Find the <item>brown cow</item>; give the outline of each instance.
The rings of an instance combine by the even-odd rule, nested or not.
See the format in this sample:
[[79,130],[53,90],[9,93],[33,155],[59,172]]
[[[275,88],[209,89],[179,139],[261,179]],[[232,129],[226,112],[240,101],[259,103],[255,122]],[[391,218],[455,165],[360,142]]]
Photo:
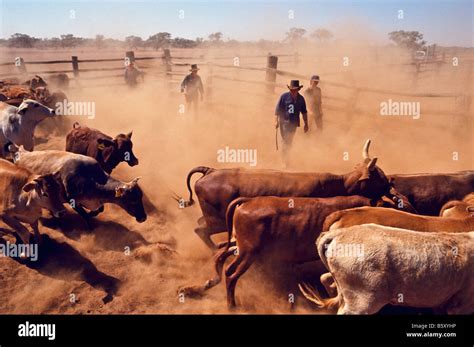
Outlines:
[[451,314],[474,314],[474,231],[462,233],[421,232],[369,224],[334,230],[320,234],[316,244],[317,252],[336,283],[337,297],[322,300],[317,292],[303,283],[300,288],[305,296],[321,308],[333,310],[340,314],[374,314],[387,304],[402,306],[425,308],[433,308],[435,312]]
[[[323,231],[350,227],[350,226],[366,224],[375,224],[392,227],[424,232],[465,232],[474,230],[474,218],[469,211],[464,210],[464,218],[457,218],[439,217],[418,215],[392,209],[387,209],[375,207],[360,207],[335,212],[328,216],[325,221],[323,227]],[[474,206],[470,206],[474,210]]]
[[[367,140],[363,149],[363,162],[357,165],[354,170],[346,174],[339,175],[327,173],[285,172],[269,170],[224,169],[220,170],[204,167],[197,167],[190,171],[187,178],[187,184],[190,195],[189,201],[179,200],[182,207],[190,206],[194,203],[190,182],[191,176],[195,173],[201,173],[205,174],[195,183],[195,189],[203,215],[198,221],[200,225],[194,230],[210,249],[215,249],[216,245],[211,239],[211,235],[226,231],[225,215],[228,205],[235,199],[241,196],[245,197],[268,196],[297,197],[325,197],[359,195],[377,199],[384,195],[394,198],[397,193],[391,190],[391,186],[383,171],[376,164],[377,158],[369,159],[368,150],[371,140]],[[403,208],[410,208],[408,201]]]
[[440,214],[440,211],[444,204],[450,201],[463,199],[468,194],[474,191],[474,171],[468,170],[454,173],[414,174],[402,174],[388,175],[391,184],[398,193],[406,197],[419,214],[436,216]]
[[0,217],[2,221],[15,230],[20,239],[24,243],[29,243],[30,235],[29,230],[21,223],[29,223],[34,232],[36,241],[40,242],[40,236],[38,226],[38,220],[41,216],[42,209],[48,209],[54,216],[58,217],[66,211],[62,203],[61,191],[62,192],[58,174],[35,175],[25,168],[20,168],[6,160],[0,159],[0,188],[2,192],[0,195]]
[[258,257],[271,254],[274,260],[292,264],[309,262],[319,260],[314,250],[314,244],[322,228],[324,220],[330,213],[342,209],[359,206],[372,206],[380,202],[360,196],[345,196],[343,197],[320,198],[272,197],[240,198],[235,200],[228,206],[227,217],[228,242],[226,248],[218,252],[215,257],[215,264],[217,277],[207,282],[203,289],[208,289],[220,282],[222,269],[226,259],[231,255],[236,253],[234,248],[230,248],[233,225],[238,253],[236,257],[225,271],[228,303],[229,307],[235,307],[234,291],[237,281]]
[[137,166],[139,162],[133,153],[132,132],[126,134],[120,134],[113,138],[104,134],[98,130],[86,127],[82,127],[76,122],[66,138],[66,151],[84,155],[91,157],[97,160],[105,172],[110,174],[115,167],[121,162],[127,162],[129,166]]

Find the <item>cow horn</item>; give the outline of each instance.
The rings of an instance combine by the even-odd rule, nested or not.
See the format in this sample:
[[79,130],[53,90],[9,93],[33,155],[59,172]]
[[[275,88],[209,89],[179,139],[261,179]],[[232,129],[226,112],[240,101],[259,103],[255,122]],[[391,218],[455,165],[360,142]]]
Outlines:
[[141,178],[141,176],[134,178],[130,183],[130,185],[136,185]]
[[374,158],[370,160],[370,161],[367,165],[368,170],[371,171],[375,168],[376,163],[378,159],[379,158],[375,157]]
[[362,153],[363,159],[370,159],[369,154],[369,147],[371,143],[371,140],[369,139],[368,138],[364,145]]

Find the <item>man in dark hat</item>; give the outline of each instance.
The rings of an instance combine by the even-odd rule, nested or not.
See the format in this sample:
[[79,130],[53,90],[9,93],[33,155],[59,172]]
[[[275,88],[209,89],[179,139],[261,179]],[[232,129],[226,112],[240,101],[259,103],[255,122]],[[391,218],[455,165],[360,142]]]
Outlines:
[[288,86],[289,91],[282,94],[277,104],[275,112],[276,118],[276,128],[280,128],[280,132],[283,142],[282,150],[285,161],[287,160],[288,151],[291,146],[296,129],[296,128],[300,126],[300,112],[303,116],[304,126],[304,132],[308,132],[308,125],[306,103],[304,97],[298,92],[303,86],[299,84],[299,80],[292,80]]
[[321,90],[318,86],[320,79],[318,75],[312,75],[310,82],[310,86],[305,90],[304,94],[308,103],[308,108],[310,113],[316,124],[317,130],[322,131],[323,127],[323,122],[322,118],[323,116],[322,107]]
[[192,64],[190,69],[191,73],[186,76],[183,81],[181,85],[181,92],[185,93],[185,97],[188,109],[190,109],[192,103],[195,114],[197,111],[198,95],[200,92],[201,100],[203,100],[203,96],[204,92],[203,85],[202,81],[198,73],[199,68],[198,68],[197,64]]

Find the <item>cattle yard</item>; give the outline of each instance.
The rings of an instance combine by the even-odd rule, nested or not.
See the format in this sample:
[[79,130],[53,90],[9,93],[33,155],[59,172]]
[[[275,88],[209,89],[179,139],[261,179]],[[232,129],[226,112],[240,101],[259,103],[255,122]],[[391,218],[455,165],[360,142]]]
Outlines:
[[[441,174],[473,169],[473,49],[441,49],[434,63],[414,62],[409,54],[392,47],[331,45],[316,49],[304,47],[279,52],[238,47],[234,49],[185,49],[129,51],[2,49],[0,53],[0,79],[17,77],[23,81],[38,75],[45,79],[54,74],[68,74],[70,85],[64,91],[69,101],[94,103],[94,114],[64,116],[59,124],[46,121],[35,130],[35,151],[65,151],[66,135],[74,128],[79,132],[87,127],[98,129],[108,135],[125,134],[132,139],[136,165],[121,164],[113,169],[111,185],[127,184],[131,192],[139,183],[147,216],[146,221],[137,216],[137,212],[117,204],[105,204],[105,211],[91,220],[91,230],[71,209],[57,221],[44,212],[40,222],[42,238],[38,261],[27,263],[15,258],[0,257],[1,296],[0,313],[64,313],[71,314],[148,313],[336,313],[340,299],[330,275],[320,284],[308,273],[343,272],[351,264],[332,262],[309,269],[287,263],[319,259],[315,241],[322,231],[330,230],[342,240],[333,224],[339,223],[358,230],[360,222],[352,222],[350,212],[324,220],[331,212],[354,207],[371,208],[392,207],[401,201],[405,212],[393,210],[393,225],[371,228],[394,238],[391,227],[425,231],[455,227],[467,231],[472,230],[471,212],[466,212],[472,201],[467,197],[459,212],[449,208],[450,216],[437,217],[444,203],[455,199],[457,206],[473,190],[474,178],[471,170],[447,177]],[[317,133],[311,121],[309,133],[297,130],[290,166],[285,168],[275,147],[274,108],[280,94],[286,90],[289,80],[298,79],[306,88],[314,71],[320,74],[324,113],[324,131]],[[204,87],[204,99],[197,115],[183,110],[184,100],[178,87],[192,64],[198,64]],[[410,174],[440,174],[435,177],[421,178],[417,184],[426,192],[439,185],[442,196],[437,202],[426,202],[424,196],[415,201],[410,189]],[[267,227],[258,211],[263,205],[276,225],[292,225],[296,220],[307,219],[310,230],[295,225],[295,238],[285,239],[284,230]],[[217,153],[227,148],[255,151],[255,168],[245,161],[220,160]],[[129,88],[123,81],[124,61],[133,62],[146,74],[135,88]],[[358,309],[362,303],[351,302],[345,313],[375,313],[391,301],[384,299],[373,304],[368,312]],[[383,113],[384,106],[391,110],[398,103],[418,105],[418,110],[403,114]],[[253,172],[262,169],[302,172],[300,176],[287,173],[277,183],[266,174]],[[190,182],[195,202],[191,205],[185,181],[192,168],[200,167]],[[214,234],[211,223],[196,222],[202,215],[215,217],[221,233]],[[350,188],[353,177],[370,177],[371,185]],[[210,250],[201,236],[209,231],[220,250]],[[325,172],[335,173],[335,177],[317,176],[319,186],[298,185]],[[298,213],[285,215],[286,204],[294,195]],[[238,187],[233,180],[239,166],[247,176]],[[396,224],[398,216],[415,211],[421,215]],[[394,181],[397,192],[387,193],[385,174]],[[378,215],[360,217],[383,225],[384,215]],[[343,242],[363,243],[363,232],[354,232],[354,238]],[[463,233],[451,239],[460,244],[472,243]],[[363,195],[359,198],[327,201],[337,195]],[[322,195],[326,187],[334,188],[341,184],[337,194]],[[92,212],[96,206],[88,208],[87,194],[76,197]],[[217,197],[214,189],[217,185],[230,194]],[[401,288],[414,303],[418,298],[407,288]],[[406,230],[407,249],[416,250]],[[215,215],[201,211],[206,201]],[[224,244],[229,239],[233,221],[235,241]],[[5,236],[2,245],[13,241],[12,236]],[[215,266],[225,269],[216,278]],[[342,277],[340,290],[345,290],[346,278]],[[316,205],[302,207],[309,198]],[[325,291],[336,299],[328,303]],[[377,200],[382,191],[389,199]],[[74,152],[73,145],[68,138],[67,146]],[[264,183],[259,187],[252,186],[256,181]],[[375,244],[367,242],[366,251]],[[452,65],[455,57],[460,65]]]

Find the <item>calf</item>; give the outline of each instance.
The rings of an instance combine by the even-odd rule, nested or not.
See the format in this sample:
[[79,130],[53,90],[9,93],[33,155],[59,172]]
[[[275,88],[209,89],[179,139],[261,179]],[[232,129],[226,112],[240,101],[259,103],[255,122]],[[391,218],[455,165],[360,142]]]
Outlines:
[[314,244],[322,228],[324,220],[328,215],[336,210],[359,206],[369,206],[377,203],[363,196],[351,196],[347,197],[317,198],[293,198],[272,197],[238,198],[229,205],[227,213],[228,246],[216,254],[216,267],[217,277],[206,284],[208,288],[219,283],[222,270],[226,258],[235,252],[229,247],[233,228],[238,252],[236,257],[225,271],[228,307],[235,307],[235,287],[238,280],[259,256],[270,255],[275,260],[293,264],[314,261],[318,259],[314,251]]
[[[137,183],[138,178],[126,183],[113,178],[106,174],[95,159],[78,154],[54,150],[29,152],[19,148],[15,155],[15,164],[20,167],[24,167],[38,174],[44,174],[52,172],[58,172],[63,186],[63,202],[68,203],[81,215],[90,228],[90,218],[102,212],[104,203],[113,203],[118,205],[135,218],[140,223],[145,221],[147,217],[142,202],[143,193]],[[84,207],[93,210],[89,213],[85,212]]]
[[[336,283],[337,293],[336,298],[322,299],[316,290],[303,283],[300,288],[305,296],[321,308],[334,310],[339,314],[375,314],[386,304],[423,308],[434,308],[436,312],[451,314],[474,314],[474,232],[460,233],[443,233],[439,232],[425,233],[370,224],[325,232],[317,240],[317,252]],[[356,246],[359,251],[353,253]]]
[[30,225],[33,230],[37,242],[41,241],[38,226],[38,220],[42,214],[42,209],[48,209],[55,217],[59,217],[65,210],[62,203],[61,192],[61,188],[58,174],[35,175],[26,169],[20,168],[5,160],[0,159],[0,190],[3,192],[0,195],[0,216],[1,220],[13,229],[23,243],[30,243],[29,230],[21,223],[26,223]]
[[55,111],[33,100],[25,99],[19,107],[11,106],[4,103],[0,103],[0,156],[5,158],[5,146],[10,143],[12,143],[18,146],[24,146],[24,148],[31,151],[34,147],[34,131],[37,124],[49,117],[54,117]]
[[440,217],[417,215],[392,209],[387,209],[376,207],[361,207],[338,211],[329,215],[326,219],[323,226],[323,231],[350,227],[351,226],[365,224],[375,224],[424,232],[465,232],[474,230],[474,218],[468,211],[464,210],[464,218],[454,218]]
[[76,122],[66,138],[66,151],[86,155],[97,160],[105,172],[110,174],[115,167],[121,162],[126,162],[132,167],[140,163],[133,152],[133,144],[131,140],[132,132],[126,134],[120,134],[113,138],[104,134],[98,130],[86,127],[82,127]]

